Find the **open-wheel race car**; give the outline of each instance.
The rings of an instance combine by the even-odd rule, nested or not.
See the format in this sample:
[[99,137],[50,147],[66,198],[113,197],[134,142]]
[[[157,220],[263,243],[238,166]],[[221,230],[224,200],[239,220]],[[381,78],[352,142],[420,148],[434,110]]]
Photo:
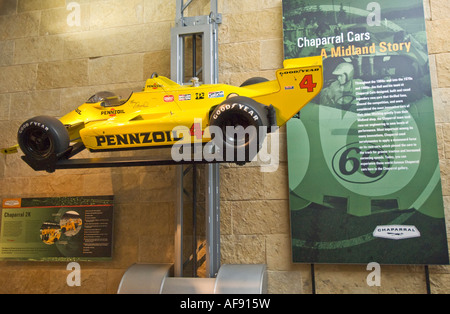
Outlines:
[[[192,85],[180,85],[167,78],[154,74],[148,79],[142,92],[132,93],[129,98],[123,100],[111,92],[101,92],[94,95],[85,103],[66,115],[59,119],[47,116],[38,116],[23,123],[18,130],[18,146],[2,150],[3,154],[15,152],[19,146],[24,154],[23,159],[36,170],[40,168],[46,169],[48,165],[72,157],[81,150],[87,149],[93,152],[161,147],[172,147],[189,143],[205,143],[213,142],[218,147],[218,151],[225,159],[225,151],[230,150],[234,152],[240,149],[246,151],[246,162],[254,156],[247,155],[248,147],[256,146],[258,151],[267,129],[273,126],[282,126],[319,93],[323,84],[322,57],[299,58],[284,61],[284,68],[276,72],[277,80],[271,81],[261,78],[251,78],[238,87],[223,84],[203,85],[194,80]],[[245,132],[241,135],[235,130],[238,126],[246,130],[253,126],[257,133]]]

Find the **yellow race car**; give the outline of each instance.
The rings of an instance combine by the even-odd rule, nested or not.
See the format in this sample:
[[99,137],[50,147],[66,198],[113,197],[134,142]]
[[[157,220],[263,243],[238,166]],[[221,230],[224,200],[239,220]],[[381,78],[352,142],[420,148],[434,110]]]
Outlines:
[[[93,152],[148,148],[213,142],[219,153],[225,161],[234,162],[243,160],[225,160],[225,150],[233,151],[227,156],[234,156],[239,149],[244,149],[246,162],[253,157],[248,154],[248,148],[256,143],[256,152],[264,139],[267,128],[274,126],[282,126],[319,93],[323,84],[322,56],[298,59],[285,60],[283,69],[276,71],[277,80],[271,81],[260,78],[250,79],[238,87],[221,84],[203,85],[194,79],[191,85],[180,85],[164,77],[154,74],[148,79],[142,92],[132,93],[128,99],[124,100],[110,92],[101,92],[94,95],[85,103],[60,119],[46,116],[39,116],[31,119],[22,124],[18,131],[18,145],[25,155],[23,158],[28,164],[39,163],[43,164],[71,158],[75,149],[79,151],[86,148]],[[18,150],[14,148],[2,149],[2,153],[12,153]],[[245,132],[237,132],[238,127],[242,127]],[[246,130],[255,128],[253,133]]]

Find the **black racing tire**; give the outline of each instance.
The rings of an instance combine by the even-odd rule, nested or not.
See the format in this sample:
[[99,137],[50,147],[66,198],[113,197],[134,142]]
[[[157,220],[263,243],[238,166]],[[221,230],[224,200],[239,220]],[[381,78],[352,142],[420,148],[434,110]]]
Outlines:
[[23,123],[18,132],[18,142],[21,149],[26,156],[37,161],[44,161],[50,159],[51,156],[61,154],[69,148],[70,140],[68,132],[62,122],[55,118],[46,116],[38,116]]
[[214,134],[213,141],[219,149],[222,149],[224,161],[233,162],[242,165],[252,160],[259,151],[267,133],[267,128],[269,125],[268,112],[265,106],[250,98],[240,96],[227,99],[213,110],[210,117],[210,125],[220,128],[221,132],[220,136]]
[[240,87],[244,87],[247,86],[261,83],[269,81],[268,79],[261,77],[254,77],[247,80],[243,83],[242,83]]

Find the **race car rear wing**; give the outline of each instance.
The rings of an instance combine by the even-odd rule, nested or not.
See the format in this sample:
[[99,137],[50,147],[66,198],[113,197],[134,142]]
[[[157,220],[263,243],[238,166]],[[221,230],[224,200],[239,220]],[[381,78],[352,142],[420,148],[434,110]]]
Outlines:
[[[275,108],[276,112],[278,126],[282,126],[305,106],[315,97],[319,94],[323,86],[323,73],[322,56],[311,57],[285,60],[283,69],[277,71],[277,81],[262,83],[259,88],[267,88],[268,94],[258,97],[253,98],[267,106],[271,105]],[[274,82],[278,82],[278,88],[274,89]],[[270,94],[269,90],[273,90]]]

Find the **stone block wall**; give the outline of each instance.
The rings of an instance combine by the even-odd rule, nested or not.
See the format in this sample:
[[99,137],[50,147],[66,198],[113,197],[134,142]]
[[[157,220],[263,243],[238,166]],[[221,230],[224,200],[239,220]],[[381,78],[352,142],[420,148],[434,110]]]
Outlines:
[[[151,72],[170,77],[170,31],[175,19],[175,0],[77,0],[77,9],[70,8],[71,0],[0,0],[0,148],[16,144],[16,132],[22,122],[38,114],[59,117],[74,109],[97,91],[111,90],[126,98],[131,91],[140,91]],[[57,171],[53,174],[36,173],[20,160],[20,155],[0,156],[0,198],[99,195],[115,194],[114,259],[106,263],[81,263],[82,287],[68,287],[66,283],[68,272],[64,263],[0,262],[0,293],[115,293],[125,270],[134,263],[174,263],[175,203],[175,168],[171,166]],[[310,265],[296,265],[291,263],[285,130],[280,130],[281,147],[280,166],[276,173],[263,173],[257,163],[241,167],[221,165],[221,221],[222,263],[264,263],[268,265],[269,293],[311,293],[314,285],[317,293],[426,293],[425,269],[420,266],[383,266],[381,287],[368,287],[366,265],[315,265],[315,282],[312,282]],[[219,36],[220,82],[237,85],[250,77],[261,75],[274,80],[274,71],[283,65],[283,41],[281,0],[219,0],[219,10],[224,15]],[[448,0],[425,0],[431,67],[445,204],[448,218],[450,202],[450,106],[450,44],[445,34],[450,25]],[[431,292],[436,293],[450,293],[450,268],[442,266],[430,267]],[[197,0],[189,15],[209,14],[209,1]],[[72,17],[76,9],[80,12],[79,19]],[[86,158],[90,153],[81,153]]]

